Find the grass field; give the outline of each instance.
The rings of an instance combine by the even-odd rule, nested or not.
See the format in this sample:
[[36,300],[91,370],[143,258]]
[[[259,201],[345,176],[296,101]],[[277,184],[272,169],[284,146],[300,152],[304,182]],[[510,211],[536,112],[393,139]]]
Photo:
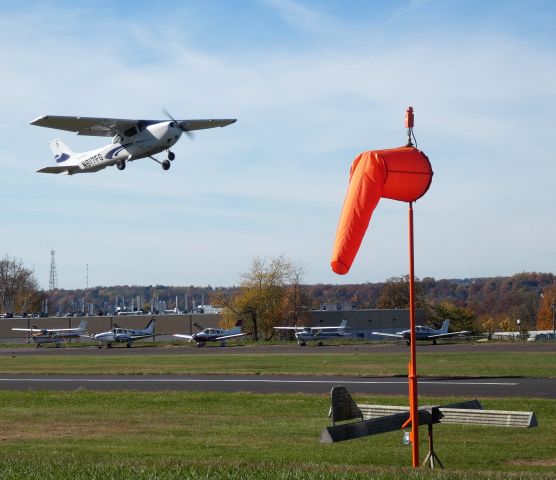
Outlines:
[[[18,354],[0,356],[0,373],[104,374],[209,374],[213,373],[250,374],[345,375],[362,376],[382,376],[407,375],[408,354],[366,353],[340,354],[279,354],[271,355],[249,354],[157,355],[149,355],[147,348],[144,355],[77,355],[69,357],[64,355],[32,355]],[[556,378],[556,348],[554,352],[502,353],[485,352],[471,353],[418,353],[418,371],[420,376],[481,376],[488,377],[521,376]]]
[[[400,432],[335,444],[318,444],[319,433],[327,424],[328,396],[320,395],[286,394],[274,395],[164,392],[158,393],[121,392],[94,392],[81,390],[73,392],[0,392],[2,419],[0,459],[0,479],[24,478],[29,479],[181,479],[185,478],[236,479],[288,479],[393,478],[490,479],[514,478],[525,479],[556,478],[556,411],[553,401],[534,399],[484,401],[485,408],[512,409],[517,403],[521,409],[535,411],[541,427],[527,430],[447,425],[435,425],[436,452],[448,470],[432,473],[425,469],[416,473],[409,468],[411,457],[410,448],[402,445]],[[404,404],[405,399],[398,397],[372,398],[375,403]],[[422,398],[421,403],[442,403],[458,400],[453,398],[436,399]],[[425,431],[421,429],[421,458],[426,454]],[[357,401],[371,401],[364,396],[358,396]]]
[[[158,392],[96,392],[80,390],[72,392],[0,391],[1,424],[0,437],[0,479],[220,479],[303,480],[324,479],[419,479],[423,478],[467,480],[500,479],[556,479],[556,406],[553,400],[534,399],[482,400],[485,408],[535,411],[540,427],[528,430],[447,425],[435,425],[435,450],[446,467],[445,471],[412,470],[410,448],[402,445],[400,431],[339,444],[323,445],[318,443],[319,432],[330,422],[326,417],[329,403],[328,395]],[[146,353],[114,355],[58,355],[51,352],[47,355],[12,354],[0,356],[0,373],[113,374],[182,374],[195,373],[381,375],[406,375],[407,354],[387,353],[319,354],[214,354],[190,355],[176,354],[154,355]],[[419,373],[423,376],[519,376],[556,377],[556,352],[501,353],[485,352],[461,353],[426,353],[419,353]],[[355,400],[375,403],[406,404],[406,397],[369,397],[362,395]],[[421,398],[420,404],[453,402],[464,398]],[[425,429],[421,429],[421,460],[426,454]]]

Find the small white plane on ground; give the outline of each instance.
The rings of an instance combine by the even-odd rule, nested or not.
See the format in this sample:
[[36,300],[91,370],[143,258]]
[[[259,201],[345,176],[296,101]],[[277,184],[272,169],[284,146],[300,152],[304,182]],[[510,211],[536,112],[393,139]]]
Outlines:
[[39,328],[35,326],[31,328],[12,328],[13,331],[22,331],[27,332],[30,336],[28,342],[35,342],[37,348],[47,343],[55,343],[55,347],[60,347],[60,345],[70,339],[76,339],[86,334],[87,322],[86,320],[82,320],[77,328],[73,328],[51,329]]
[[319,346],[323,345],[322,340],[346,337],[352,336],[351,334],[347,329],[347,320],[343,319],[339,326],[310,327],[298,326],[300,327],[290,326],[282,326],[274,327],[275,330],[286,330],[295,331],[295,336],[297,341],[300,346],[305,346],[308,341],[317,341]]
[[207,342],[213,342],[220,341],[221,346],[225,346],[228,339],[237,338],[249,335],[249,333],[241,332],[241,320],[239,320],[233,329],[228,329],[206,328],[199,332],[192,335],[182,334],[174,334],[173,336],[177,338],[187,339],[190,342],[195,340],[197,347],[201,347],[205,346]]
[[104,342],[107,346],[107,348],[111,348],[113,343],[126,343],[127,348],[131,347],[134,341],[155,336],[154,332],[155,320],[152,318],[144,329],[127,329],[116,326],[111,330],[93,335],[82,335],[99,342],[98,348],[101,349]]
[[[432,340],[433,344],[437,345],[437,339],[454,337],[468,334],[470,331],[448,332],[449,326],[449,320],[445,320],[440,329],[435,329],[431,327],[418,325],[415,326],[415,330],[416,340]],[[371,332],[372,334],[382,336],[401,339],[405,339],[408,345],[410,344],[410,329],[394,333]]]
[[[170,120],[145,120],[49,115],[42,116],[32,121],[33,125],[75,132],[79,135],[100,136],[113,136],[112,142],[104,147],[76,154],[59,139],[52,140],[49,144],[57,165],[42,168],[36,172],[72,175],[78,173],[96,172],[109,166],[116,165],[119,170],[124,170],[127,162],[149,157],[161,165],[164,170],[168,170],[175,155],[170,149],[180,138],[183,133],[191,137],[192,131],[217,127],[224,127],[235,122],[236,119],[175,120],[165,111]],[[168,151],[168,160],[161,161],[153,156],[164,151]]]

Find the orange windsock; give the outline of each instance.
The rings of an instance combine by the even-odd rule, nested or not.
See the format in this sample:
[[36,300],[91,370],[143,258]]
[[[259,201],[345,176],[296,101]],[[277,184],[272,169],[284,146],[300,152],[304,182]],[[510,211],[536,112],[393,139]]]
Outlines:
[[413,202],[425,194],[431,183],[433,172],[427,156],[422,152],[412,147],[402,147],[398,148],[363,152],[352,163],[348,188],[336,234],[331,263],[333,271],[338,274],[346,274],[349,270],[357,253],[367,228],[373,212],[381,197],[407,202]]

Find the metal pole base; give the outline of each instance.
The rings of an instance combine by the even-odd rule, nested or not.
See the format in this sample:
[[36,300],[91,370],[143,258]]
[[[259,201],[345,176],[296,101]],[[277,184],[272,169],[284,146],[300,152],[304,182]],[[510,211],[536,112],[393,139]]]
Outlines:
[[423,466],[428,466],[432,469],[436,468],[435,467],[435,461],[444,470],[444,466],[434,451],[433,446],[433,425],[428,423],[428,437],[429,451],[422,465]]

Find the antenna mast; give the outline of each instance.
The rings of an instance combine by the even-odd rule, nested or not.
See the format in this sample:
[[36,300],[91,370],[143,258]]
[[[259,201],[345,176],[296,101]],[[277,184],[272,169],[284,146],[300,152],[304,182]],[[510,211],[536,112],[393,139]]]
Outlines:
[[57,288],[57,275],[55,257],[55,250],[51,250],[51,262],[50,267],[49,286],[49,290],[51,291]]

